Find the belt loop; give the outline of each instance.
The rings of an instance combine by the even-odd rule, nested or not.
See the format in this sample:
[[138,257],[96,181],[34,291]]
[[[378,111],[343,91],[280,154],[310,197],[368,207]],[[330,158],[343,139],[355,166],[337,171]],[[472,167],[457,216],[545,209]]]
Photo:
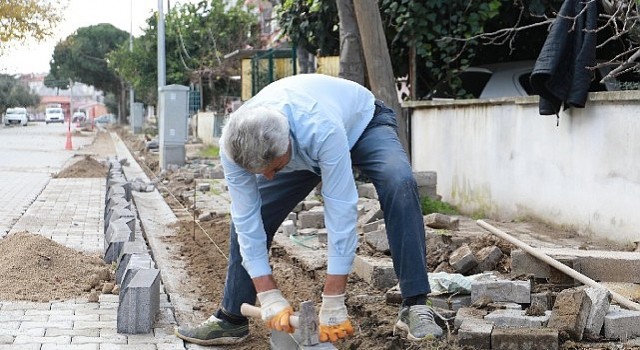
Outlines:
[[380,100],[376,99],[374,103],[375,108],[374,111],[374,116],[376,116],[380,113],[382,108],[384,105],[384,103]]

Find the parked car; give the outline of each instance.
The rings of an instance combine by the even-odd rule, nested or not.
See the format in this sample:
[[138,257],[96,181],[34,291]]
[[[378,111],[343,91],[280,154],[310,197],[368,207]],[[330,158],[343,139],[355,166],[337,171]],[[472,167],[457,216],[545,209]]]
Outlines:
[[[531,87],[529,79],[536,61],[515,61],[502,63],[490,64],[469,68],[459,74],[463,88],[470,98],[486,99],[489,98],[512,97],[535,95],[535,93]],[[602,67],[595,71],[595,76],[588,91],[613,91],[622,89],[620,84],[615,81],[604,84],[600,82],[605,75],[610,71],[612,67]],[[426,96],[427,99],[442,98],[455,98],[455,95],[446,82],[442,82],[435,87],[430,94]]]
[[26,108],[20,107],[16,107],[12,108],[7,108],[4,119],[4,124],[8,126],[8,125],[13,124],[19,124],[23,126],[27,126],[28,122],[28,117],[27,113]]
[[59,122],[60,123],[64,123],[65,119],[64,116],[64,112],[62,108],[58,107],[50,107],[45,109],[45,122],[46,124]]
[[72,123],[81,123],[85,121],[86,121],[86,116],[85,112],[79,111],[75,112],[74,111],[72,118]]

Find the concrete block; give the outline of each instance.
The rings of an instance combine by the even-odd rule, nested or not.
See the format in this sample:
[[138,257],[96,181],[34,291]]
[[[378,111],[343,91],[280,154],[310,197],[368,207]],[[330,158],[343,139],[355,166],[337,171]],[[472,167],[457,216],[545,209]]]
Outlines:
[[135,240],[135,234],[127,227],[123,230],[115,230],[111,236],[109,241],[105,241],[106,249],[105,247],[104,261],[108,264],[110,264],[117,261],[118,256],[119,257],[125,242]]
[[120,281],[115,282],[120,285],[121,289],[123,289],[127,287],[129,283],[138,271],[143,270],[152,269],[156,267],[150,255],[146,253],[133,253],[130,257],[125,268],[125,270]]
[[298,227],[303,228],[325,228],[324,217],[324,213],[319,211],[303,211],[298,214]]
[[604,324],[604,318],[609,309],[612,296],[610,292],[603,288],[586,287],[584,289],[591,302],[591,307],[588,315],[584,332],[584,337],[594,339],[599,338]]
[[565,332],[574,340],[582,340],[585,328],[591,307],[591,300],[587,295],[584,289],[573,288],[561,291],[556,298],[552,312],[552,314],[547,327],[557,329]]
[[282,226],[282,232],[287,236],[297,235],[296,228],[295,223],[291,220],[286,220],[282,223],[281,228]]
[[640,337],[640,311],[635,311],[612,307],[612,309],[605,315],[604,322],[604,334],[605,338],[612,339],[626,340],[631,338]]
[[576,257],[579,261],[580,272],[585,275],[596,281],[617,282],[640,283],[640,252],[613,251],[586,250],[562,248],[541,248],[540,251],[554,258],[563,257]]
[[378,206],[373,209],[366,211],[364,215],[358,219],[358,221],[363,224],[362,225],[374,222],[375,221],[381,220],[384,218],[384,214],[382,210],[381,210],[379,206]]
[[387,290],[399,282],[393,268],[393,261],[389,258],[376,258],[365,256],[356,255],[353,265],[353,272],[374,287],[381,290]]
[[542,328],[494,328],[491,335],[491,345],[493,350],[556,350],[559,348],[558,339],[558,331],[554,329]]
[[432,296],[429,298],[431,301],[433,306],[443,309],[456,311],[462,308],[468,307],[471,303],[471,299],[470,295],[456,294],[458,295],[444,295]]
[[401,304],[402,302],[402,297],[400,289],[398,284],[397,284],[385,291],[385,302],[388,304]]
[[306,200],[302,202],[302,210],[307,211],[309,211],[317,207],[322,207],[323,205],[323,203],[321,201],[317,200]]
[[471,284],[471,299],[472,303],[482,297],[488,297],[494,302],[507,302],[522,303],[526,304],[530,303],[531,285],[529,281],[494,280],[487,281],[476,281]]
[[378,199],[378,196],[375,188],[373,184],[371,183],[366,183],[358,186],[357,191],[358,189],[358,196],[361,197],[371,199]]
[[456,329],[460,328],[463,322],[470,319],[475,320],[481,320],[487,315],[487,311],[483,309],[479,309],[471,307],[463,307],[458,309],[456,315],[454,319],[454,328]]
[[537,305],[541,307],[545,310],[550,310],[552,309],[555,298],[554,296],[552,299],[552,296],[550,292],[542,292],[538,293],[532,293],[531,296],[531,305]]
[[478,263],[473,253],[467,244],[464,244],[457,249],[453,251],[449,257],[449,264],[456,269],[456,271],[463,274],[467,272],[476,267]]
[[484,320],[492,323],[499,328],[517,327],[532,328],[539,328],[547,326],[551,313],[549,310],[544,315],[540,316],[528,316],[524,310],[504,309],[502,310],[495,310],[484,317]]
[[416,181],[420,197],[427,197],[438,200],[441,198],[437,194],[437,173],[433,171],[424,171],[420,172],[414,172],[414,177]]
[[126,270],[126,268],[129,263],[131,257],[135,254],[145,254],[150,256],[145,242],[141,240],[130,241],[124,242],[119,256],[117,260],[117,265],[116,269],[115,278],[116,283],[120,283]]
[[296,224],[297,220],[297,213],[293,212],[290,212],[287,216],[286,220],[290,220],[294,222],[294,226]]
[[136,217],[133,211],[129,209],[124,209],[116,207],[109,211],[105,219],[105,224],[104,231],[105,233],[110,223],[111,222],[123,218],[132,229],[135,230],[135,221]]
[[118,182],[113,184],[107,188],[107,199],[116,196],[122,196],[125,200],[130,201],[132,200],[132,188],[131,183],[127,182]]
[[[525,274],[532,274],[535,278],[544,279],[553,284],[572,285],[580,284],[569,276],[545,263],[529,254],[519,249],[511,250],[511,259],[512,273],[516,275]],[[581,260],[574,256],[554,256],[555,259],[570,267],[576,271],[582,273],[581,268]]]
[[476,349],[491,349],[491,335],[493,328],[493,324],[482,320],[474,319],[466,319],[461,325],[458,331],[458,341],[461,346],[467,346]]
[[375,231],[379,229],[381,227],[380,226],[384,225],[384,220],[376,220],[376,221],[362,225],[362,229],[363,233],[366,233]]
[[110,241],[111,241],[112,236],[118,232],[135,232],[128,223],[126,218],[115,220],[109,224],[105,232],[104,243],[104,249],[106,250]]
[[128,285],[120,291],[119,297],[120,301],[118,306],[117,317],[117,333],[136,334],[150,333],[153,329],[156,315],[159,310],[160,278],[159,270],[155,269],[150,269],[138,271]]
[[439,213],[432,213],[424,216],[423,219],[425,225],[431,228],[436,229],[454,230],[458,230],[459,226],[459,219],[451,217],[447,215]]
[[479,272],[490,271],[494,270],[502,258],[503,254],[501,250],[496,246],[489,246],[481,249],[475,255],[478,262],[476,268]]
[[362,239],[369,245],[377,251],[387,254],[390,250],[386,230],[382,229],[376,231],[365,233]]
[[133,208],[133,204],[122,197],[113,197],[108,200],[106,206],[105,204],[104,218],[106,222],[108,220],[107,219],[112,211],[116,209],[123,209],[132,210]]

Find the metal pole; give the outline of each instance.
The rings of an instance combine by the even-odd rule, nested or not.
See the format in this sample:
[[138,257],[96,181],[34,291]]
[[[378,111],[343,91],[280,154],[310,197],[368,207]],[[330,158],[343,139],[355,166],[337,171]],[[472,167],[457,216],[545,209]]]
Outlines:
[[158,0],[158,17],[157,40],[157,61],[158,67],[157,72],[158,88],[162,87],[166,85],[166,73],[165,50],[165,25],[164,21],[163,0]]
[[[130,97],[130,118],[131,118],[129,122],[133,129],[135,123],[135,119],[133,114],[134,108],[134,93],[133,84],[130,83],[130,87],[129,91]],[[133,27],[133,0],[131,0],[130,3],[130,15],[131,13],[130,25],[129,49],[130,52],[134,51],[133,50],[133,37],[132,33]],[[131,131],[135,133],[134,129]]]
[[[70,102],[70,108],[68,122],[68,126],[66,136],[65,150],[72,150],[73,148],[72,144],[71,131],[71,121],[73,113],[73,83],[72,79],[69,79]],[[63,122],[64,120],[64,114],[63,116]]]

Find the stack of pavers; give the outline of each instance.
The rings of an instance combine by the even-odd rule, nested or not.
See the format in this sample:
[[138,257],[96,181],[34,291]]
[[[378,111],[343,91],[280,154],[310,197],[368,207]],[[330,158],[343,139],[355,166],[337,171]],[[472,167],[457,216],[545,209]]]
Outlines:
[[110,159],[106,185],[104,229],[105,235],[104,259],[107,263],[116,264],[116,284],[120,286],[118,311],[117,316],[117,333],[133,334],[150,333],[153,328],[156,315],[159,310],[160,290],[160,272],[156,267],[143,236],[137,217],[136,211],[132,198],[132,185],[126,179],[120,161]]

